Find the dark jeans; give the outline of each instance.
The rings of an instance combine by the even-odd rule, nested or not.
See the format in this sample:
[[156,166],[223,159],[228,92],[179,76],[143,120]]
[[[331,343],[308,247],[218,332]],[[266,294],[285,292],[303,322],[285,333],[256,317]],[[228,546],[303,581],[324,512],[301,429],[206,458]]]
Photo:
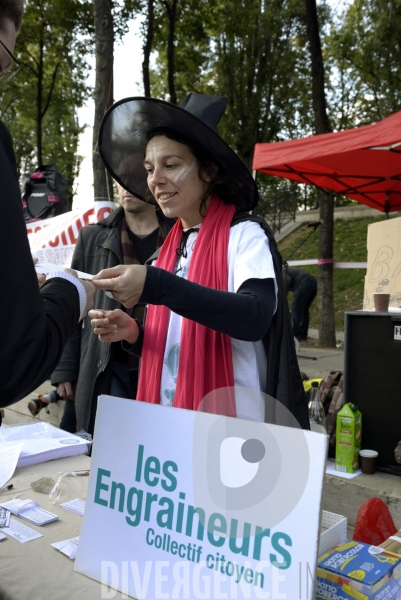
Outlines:
[[[128,364],[114,362],[113,367],[111,385],[109,395],[124,398],[134,398],[133,388],[132,375],[137,378],[137,371],[130,376]],[[60,428],[71,433],[75,433],[77,424],[76,419],[75,406],[74,402],[66,400],[65,406]],[[98,390],[94,393],[99,394],[106,393],[108,385],[99,379]],[[97,401],[94,404],[93,416],[91,417],[91,421],[88,432],[93,435],[94,423],[95,418]]]
[[75,405],[73,401],[67,400],[66,399],[65,403],[63,415],[60,425],[60,429],[75,434],[76,432],[76,422]]
[[309,308],[317,293],[317,282],[316,278],[312,277],[301,283],[294,293],[292,305],[291,309],[293,322],[293,335],[299,340],[306,340],[307,338],[309,323]]
[[110,391],[110,395],[122,398],[133,398],[133,394],[131,380],[129,370],[128,363],[113,362],[113,372]]

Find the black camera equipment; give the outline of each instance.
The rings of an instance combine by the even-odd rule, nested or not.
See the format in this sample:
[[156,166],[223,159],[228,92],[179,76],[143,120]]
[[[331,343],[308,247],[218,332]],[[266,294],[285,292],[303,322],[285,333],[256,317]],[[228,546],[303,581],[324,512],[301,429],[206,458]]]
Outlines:
[[45,165],[36,169],[30,173],[25,173],[22,177],[22,200],[24,212],[24,217],[26,222],[53,217],[64,212],[66,208],[67,194],[67,180],[54,165]]

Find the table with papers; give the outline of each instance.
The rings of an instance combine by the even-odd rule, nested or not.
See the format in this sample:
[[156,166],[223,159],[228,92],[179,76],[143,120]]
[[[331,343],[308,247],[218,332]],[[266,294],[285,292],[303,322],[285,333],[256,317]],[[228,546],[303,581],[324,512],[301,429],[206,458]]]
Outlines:
[[[43,536],[24,544],[8,536],[0,541],[0,562],[1,566],[0,589],[0,600],[65,600],[69,598],[73,600],[102,600],[101,584],[73,570],[74,562],[50,544],[79,537],[83,517],[62,508],[59,504],[52,505],[47,494],[36,492],[30,487],[30,483],[44,477],[51,477],[59,471],[72,471],[85,470],[90,467],[90,457],[83,455],[50,461],[17,469],[8,484],[13,484],[13,488],[0,495],[0,502],[6,502],[15,498],[23,500],[30,499],[39,503],[40,507],[58,515],[60,519],[42,526],[36,526],[17,517],[13,517],[21,523],[32,528]],[[127,597],[116,591],[113,598],[120,600]]]
[[89,453],[89,447],[88,442],[80,437],[62,430],[44,422],[34,422],[34,423],[0,427],[0,487],[7,481],[6,477],[7,465],[13,463],[12,473],[14,469],[15,462],[10,456],[14,451],[18,457],[16,467],[23,467],[65,457]]

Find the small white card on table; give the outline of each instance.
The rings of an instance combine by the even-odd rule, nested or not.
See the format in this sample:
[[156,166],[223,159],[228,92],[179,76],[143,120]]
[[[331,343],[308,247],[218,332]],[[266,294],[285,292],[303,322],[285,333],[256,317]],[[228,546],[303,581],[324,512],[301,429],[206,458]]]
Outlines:
[[24,543],[44,536],[32,529],[24,525],[12,517],[10,520],[10,526],[2,529],[3,532],[17,540],[22,543]]

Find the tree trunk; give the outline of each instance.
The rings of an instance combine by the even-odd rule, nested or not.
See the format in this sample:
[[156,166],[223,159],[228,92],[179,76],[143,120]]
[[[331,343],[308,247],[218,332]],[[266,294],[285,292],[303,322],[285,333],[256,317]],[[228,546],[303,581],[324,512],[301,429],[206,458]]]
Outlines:
[[[330,193],[326,193],[322,190],[318,190],[320,210],[320,217],[321,225],[319,229],[319,257],[323,263],[318,266],[318,295],[319,341],[322,346],[327,347],[335,347],[335,324],[333,294],[333,265],[332,261],[333,251],[333,224],[334,196]],[[324,263],[325,258],[330,262]]]
[[174,44],[175,38],[175,28],[177,13],[178,0],[172,0],[171,6],[168,0],[164,0],[164,5],[165,5],[169,20],[169,24],[168,45],[167,49],[168,71],[168,86],[170,98],[170,102],[173,104],[177,104],[177,99],[175,87],[175,48]]
[[113,200],[113,196],[112,179],[106,170],[98,151],[98,137],[100,125],[103,117],[108,108],[113,104],[113,54],[114,36],[112,12],[112,4],[111,0],[94,0],[95,41],[96,43],[96,80],[94,93],[95,107],[95,112],[93,132],[93,164],[94,186],[94,197],[95,201]]
[[142,65],[143,79],[144,89],[144,93],[146,97],[151,97],[150,73],[149,72],[150,56],[152,48],[154,33],[154,0],[148,0],[148,15],[147,26],[146,41],[144,47],[144,59]]
[[[319,258],[323,260],[322,264],[318,265],[318,297],[319,341],[322,346],[329,347],[335,347],[335,327],[333,293],[333,266],[332,262],[333,252],[334,204],[333,195],[318,189],[318,196],[321,225],[319,233]],[[327,115],[324,78],[324,66],[321,46],[317,13],[316,0],[305,0],[307,29],[310,49],[312,69],[312,94],[315,128],[317,134],[332,132]]]
[[37,99],[36,136],[37,152],[38,168],[43,164],[42,139],[42,105],[43,83],[43,54],[44,50],[43,29],[44,28],[43,17],[40,24],[40,37],[38,69]]

